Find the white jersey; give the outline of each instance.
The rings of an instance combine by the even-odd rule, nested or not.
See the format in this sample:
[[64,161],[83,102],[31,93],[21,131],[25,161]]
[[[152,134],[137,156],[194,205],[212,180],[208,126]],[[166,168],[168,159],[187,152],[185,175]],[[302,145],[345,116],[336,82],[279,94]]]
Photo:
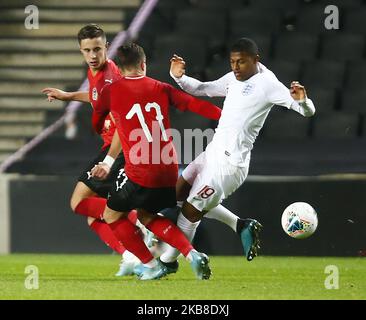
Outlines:
[[186,76],[179,78],[174,78],[181,88],[191,94],[198,96],[226,96],[224,102],[221,116],[212,141],[206,148],[206,152],[223,153],[227,157],[230,163],[236,166],[245,166],[245,160],[253,145],[273,105],[280,105],[298,112],[304,116],[310,116],[314,114],[315,108],[311,100],[307,98],[305,101],[295,101],[290,94],[289,89],[282,84],[271,71],[267,69],[264,65],[258,63],[258,72],[246,81],[240,81],[236,80],[234,73],[230,72],[218,80],[210,82],[201,82],[193,78]]

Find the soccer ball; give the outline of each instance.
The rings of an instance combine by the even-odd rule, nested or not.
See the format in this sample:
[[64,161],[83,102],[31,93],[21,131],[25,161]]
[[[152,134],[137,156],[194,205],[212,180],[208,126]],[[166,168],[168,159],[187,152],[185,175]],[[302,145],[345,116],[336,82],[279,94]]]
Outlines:
[[303,202],[295,202],[287,207],[283,212],[281,221],[282,227],[286,234],[293,238],[298,239],[303,239],[307,238],[313,234],[317,228],[318,224],[318,219],[317,214],[313,207],[307,203]]

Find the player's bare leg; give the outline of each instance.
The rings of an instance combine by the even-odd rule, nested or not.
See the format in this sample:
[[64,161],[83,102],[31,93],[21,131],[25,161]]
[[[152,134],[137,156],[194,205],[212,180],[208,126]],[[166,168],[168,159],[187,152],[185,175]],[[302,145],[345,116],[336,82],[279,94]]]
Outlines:
[[184,202],[188,197],[192,186],[181,176],[180,176],[176,184],[176,193],[177,201],[179,201]]

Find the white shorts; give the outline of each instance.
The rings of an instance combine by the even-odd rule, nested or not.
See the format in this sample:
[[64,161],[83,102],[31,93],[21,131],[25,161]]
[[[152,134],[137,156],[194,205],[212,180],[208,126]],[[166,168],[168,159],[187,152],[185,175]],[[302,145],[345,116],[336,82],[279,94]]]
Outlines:
[[182,177],[192,186],[187,201],[200,211],[208,211],[220,204],[225,199],[240,187],[243,183],[248,175],[250,159],[250,153],[249,151],[245,159],[245,166],[241,167],[232,165],[224,156],[220,157],[217,155],[210,155],[205,151],[199,155],[196,159],[187,166],[182,173]]

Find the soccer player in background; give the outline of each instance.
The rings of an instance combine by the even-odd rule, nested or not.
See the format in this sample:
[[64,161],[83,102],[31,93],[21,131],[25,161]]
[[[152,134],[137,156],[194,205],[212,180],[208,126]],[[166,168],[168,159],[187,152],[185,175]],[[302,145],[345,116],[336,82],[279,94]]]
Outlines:
[[[272,72],[259,62],[259,55],[258,48],[253,40],[246,38],[241,38],[232,45],[230,55],[230,62],[232,71],[215,81],[203,82],[185,75],[185,61],[175,54],[171,60],[171,75],[182,89],[193,95],[214,97],[215,96],[225,97],[222,113],[212,141],[208,145],[205,151],[196,158],[182,173],[177,184],[177,199],[184,202],[177,224],[185,233],[188,239],[192,241],[195,231],[202,216],[211,211],[225,212],[228,218],[227,209],[219,204],[241,186],[247,177],[249,168],[251,149],[273,105],[279,105],[295,111],[306,117],[314,116],[315,108],[311,100],[307,97],[305,88],[296,81],[292,82],[290,90],[283,85]],[[259,244],[260,223],[253,219],[247,219],[249,224],[242,235],[245,253],[249,261],[256,257]],[[160,256],[160,260],[167,265],[175,263],[179,253],[174,248],[170,248]],[[235,226],[238,220],[233,214],[231,225]]]
[[[103,140],[103,145],[99,154],[88,166],[80,176],[71,197],[70,204],[72,210],[76,213],[87,217],[88,224],[108,246],[118,253],[122,254],[123,259],[116,276],[120,276],[133,274],[133,268],[139,261],[136,257],[126,250],[116,237],[108,225],[104,222],[99,214],[98,208],[105,208],[106,200],[109,191],[120,170],[124,165],[124,158],[118,136],[115,132],[115,125],[113,120],[110,115],[107,115],[102,130],[100,134]],[[92,104],[93,109],[96,109],[102,88],[120,79],[122,76],[120,71],[113,61],[107,58],[107,52],[108,46],[105,33],[97,24],[89,24],[80,29],[78,36],[78,40],[81,52],[88,66],[89,91],[67,92],[54,88],[46,88],[41,91],[47,94],[49,101],[56,99],[66,101],[74,100]],[[91,176],[91,168],[101,162],[110,168],[110,175],[104,180],[97,179]],[[137,219],[137,214],[134,210],[129,216],[132,222],[140,225]]]
[[127,219],[127,213],[133,209],[137,209],[139,220],[161,240],[178,249],[190,263],[198,279],[208,279],[211,273],[206,255],[196,251],[179,228],[168,219],[157,214],[163,209],[176,206],[176,192],[175,188],[178,176],[178,162],[170,131],[169,109],[171,105],[183,111],[188,110],[195,112],[211,119],[218,120],[221,114],[221,110],[208,102],[196,99],[181,91],[165,83],[146,77],[146,58],[143,48],[133,43],[119,48],[118,55],[122,72],[125,77],[103,89],[100,104],[93,112],[93,125],[98,133],[102,130],[105,117],[111,112],[115,120],[118,134],[122,144],[122,148],[126,161],[124,169],[117,178],[116,187],[111,190],[103,216],[105,220],[127,249],[140,259],[143,264],[140,277],[141,280],[159,279],[167,274],[167,268],[153,257],[143,241],[136,234],[136,226]]

